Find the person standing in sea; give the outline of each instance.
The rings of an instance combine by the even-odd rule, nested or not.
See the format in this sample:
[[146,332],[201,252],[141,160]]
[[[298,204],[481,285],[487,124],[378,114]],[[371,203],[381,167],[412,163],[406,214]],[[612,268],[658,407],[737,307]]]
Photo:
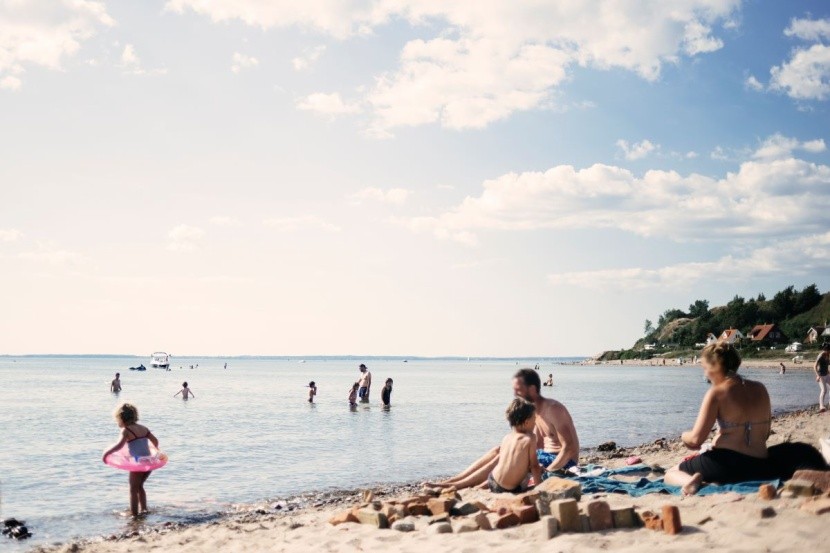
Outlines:
[[389,408],[391,404],[391,395],[393,387],[393,378],[387,378],[384,386],[381,391],[381,396],[382,406],[385,408]]
[[826,411],[825,403],[830,387],[830,343],[826,342],[822,344],[822,350],[816,360],[814,367],[816,374],[816,380],[819,384],[820,388],[819,405],[819,411],[822,412]]
[[111,392],[114,393],[118,393],[122,390],[120,378],[120,373],[116,373],[115,376],[114,380],[112,380],[111,385]]
[[365,364],[361,364],[359,368],[361,376],[358,382],[359,386],[358,395],[362,403],[368,403],[371,384],[371,374],[368,370]]

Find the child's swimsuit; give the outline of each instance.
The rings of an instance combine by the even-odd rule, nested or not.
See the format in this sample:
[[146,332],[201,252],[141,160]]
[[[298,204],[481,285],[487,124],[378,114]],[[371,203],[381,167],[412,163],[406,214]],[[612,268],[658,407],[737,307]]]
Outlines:
[[487,481],[491,492],[496,493],[508,493],[517,494],[522,493],[528,489],[523,483],[513,489],[506,489],[501,486],[494,478],[492,473],[489,473]]
[[127,441],[127,446],[131,456],[137,460],[142,457],[147,457],[151,456],[148,434],[142,437],[137,437],[135,433],[127,428],[125,428],[126,431],[131,433],[134,437],[133,439]]

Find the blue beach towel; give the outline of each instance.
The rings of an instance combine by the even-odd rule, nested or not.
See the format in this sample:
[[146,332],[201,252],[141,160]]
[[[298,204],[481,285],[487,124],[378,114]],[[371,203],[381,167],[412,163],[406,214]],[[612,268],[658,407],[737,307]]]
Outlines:
[[[592,475],[575,475],[567,477],[580,482],[584,494],[607,493],[618,493],[638,497],[653,493],[662,493],[676,495],[682,495],[680,487],[667,485],[662,478],[658,480],[650,480],[644,477],[635,482],[623,482],[610,477],[617,475],[624,475],[649,470],[648,466],[642,464],[614,469],[603,469],[593,464],[583,468]],[[715,485],[711,484],[704,485],[697,493],[702,496],[733,492],[743,494],[756,493],[760,485],[769,483],[777,488],[780,483],[779,479],[769,481],[751,481],[732,484]],[[545,473],[542,478],[552,475]]]

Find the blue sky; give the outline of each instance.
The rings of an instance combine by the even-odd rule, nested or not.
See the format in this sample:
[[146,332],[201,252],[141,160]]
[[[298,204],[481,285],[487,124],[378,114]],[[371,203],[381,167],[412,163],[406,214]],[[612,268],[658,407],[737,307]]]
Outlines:
[[0,352],[150,352],[226,354],[580,355],[628,345],[641,335],[644,319],[704,297],[714,303],[814,282],[826,292],[830,265],[830,156],[827,151],[830,90],[830,11],[825,3],[723,0],[474,2],[459,0],[311,0],[301,3],[254,0],[178,0],[137,2],[0,0],[0,252],[5,315],[0,323]]

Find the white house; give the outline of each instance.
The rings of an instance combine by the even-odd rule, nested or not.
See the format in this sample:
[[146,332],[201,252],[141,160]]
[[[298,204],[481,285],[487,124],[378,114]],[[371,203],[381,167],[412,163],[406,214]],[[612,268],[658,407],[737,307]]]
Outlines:
[[746,337],[737,329],[730,328],[723,331],[720,336],[719,340],[728,344],[735,344]]

